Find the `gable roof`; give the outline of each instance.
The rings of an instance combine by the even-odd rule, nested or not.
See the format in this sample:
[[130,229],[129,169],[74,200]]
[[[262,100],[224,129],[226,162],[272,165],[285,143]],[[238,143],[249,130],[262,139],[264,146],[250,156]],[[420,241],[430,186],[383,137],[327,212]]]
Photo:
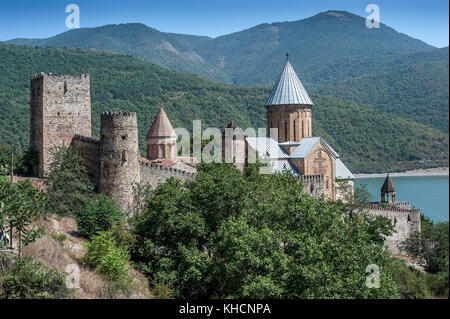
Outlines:
[[390,178],[389,174],[387,174],[387,176],[381,189],[381,192],[386,193],[388,193],[395,192],[395,188]]
[[305,158],[310,152],[316,144],[320,141],[326,146],[336,159],[340,156],[320,137],[307,137],[309,138],[305,138],[301,139],[300,143],[291,154],[290,157],[293,158]]
[[161,107],[147,134],[147,138],[154,137],[174,137],[176,138],[177,136],[163,108],[164,107]]
[[314,105],[305,89],[296,74],[288,59],[285,65],[264,106],[275,105],[297,104],[306,105]]
[[249,146],[250,146],[256,151],[257,151],[259,156],[265,156],[268,152],[270,160],[271,159],[289,158],[289,155],[279,146],[278,142],[271,138],[267,137],[245,137],[246,141],[247,141]]
[[336,179],[355,179],[355,177],[350,171],[338,157],[336,160]]

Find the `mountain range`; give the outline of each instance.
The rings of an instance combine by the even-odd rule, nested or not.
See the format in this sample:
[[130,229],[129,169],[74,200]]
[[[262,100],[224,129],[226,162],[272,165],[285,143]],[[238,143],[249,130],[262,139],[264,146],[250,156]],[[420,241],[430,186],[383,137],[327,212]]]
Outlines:
[[45,72],[76,74],[90,73],[93,114],[93,133],[97,134],[99,122],[98,113],[105,110],[117,111],[122,110],[138,112],[140,143],[144,149],[146,132],[159,106],[162,102],[174,127],[181,126],[189,128],[193,119],[201,119],[205,126],[223,127],[228,121],[233,120],[243,127],[265,127],[265,115],[264,102],[283,65],[286,52],[290,53],[290,61],[314,101],[313,124],[314,135],[321,135],[339,152],[353,172],[368,172],[397,170],[448,165],[448,48],[439,49],[400,33],[382,23],[379,29],[366,29],[364,18],[343,11],[328,11],[300,21],[262,24],[246,30],[215,38],[161,32],[139,23],[112,25],[72,30],[47,39],[14,39],[0,44],[0,143],[13,144],[19,142],[23,148],[28,144],[28,98],[29,76],[34,73]]

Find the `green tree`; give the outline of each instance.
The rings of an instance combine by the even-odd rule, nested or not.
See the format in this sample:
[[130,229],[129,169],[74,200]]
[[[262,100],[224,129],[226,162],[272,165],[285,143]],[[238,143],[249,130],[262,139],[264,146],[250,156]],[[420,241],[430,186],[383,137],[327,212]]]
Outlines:
[[[379,244],[375,244],[368,225],[363,218],[358,216],[350,217],[342,204],[311,196],[302,192],[297,180],[289,174],[261,175],[256,165],[250,165],[242,175],[233,165],[201,164],[197,179],[183,183],[172,178],[158,187],[149,198],[147,211],[132,218],[133,230],[137,239],[131,250],[133,262],[155,282],[172,285],[176,297],[198,298],[398,298],[395,284],[388,266],[389,257]],[[369,289],[365,284],[367,276],[366,266],[376,264],[380,270],[380,289]]]
[[44,233],[43,229],[34,225],[33,224],[37,217],[44,213],[44,195],[38,192],[32,187],[28,181],[13,183],[0,180],[0,202],[2,207],[0,215],[2,219],[1,226],[4,227],[10,223],[18,240],[18,257],[21,258],[22,247],[34,241]]
[[92,198],[89,197],[85,198],[83,206],[80,212],[76,216],[78,230],[82,236],[88,239],[100,231],[110,230],[114,225],[124,221],[124,214],[111,199],[104,195],[99,194]]
[[81,156],[69,148],[60,147],[52,149],[52,155],[53,159],[49,165],[48,169],[48,173],[45,177],[45,182],[47,186],[47,198],[46,205],[48,212],[54,213],[63,216],[67,216],[76,217],[81,211],[86,197],[93,194],[94,186],[82,162]]
[[449,222],[441,222],[435,223],[425,216],[421,214],[421,231],[412,233],[409,238],[404,241],[401,245],[400,248],[409,255],[414,258],[417,258],[426,264],[427,270],[432,273],[446,272],[448,277],[449,235]]
[[30,256],[25,256],[24,258],[11,261],[11,266],[4,270],[0,276],[0,298],[13,299],[57,299],[68,298],[72,296],[71,290],[67,288],[64,274],[53,268],[48,267],[41,263],[35,260]]

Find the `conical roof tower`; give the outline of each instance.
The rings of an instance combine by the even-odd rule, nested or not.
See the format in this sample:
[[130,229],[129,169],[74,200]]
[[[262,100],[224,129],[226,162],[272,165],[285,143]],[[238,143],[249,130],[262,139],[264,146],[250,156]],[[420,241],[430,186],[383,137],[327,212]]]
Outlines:
[[299,142],[303,137],[312,137],[312,115],[311,111],[313,103],[290,63],[289,58],[289,54],[286,54],[286,61],[282,71],[279,76],[265,104],[267,111],[267,124],[270,136],[275,138],[269,129],[277,129],[278,134],[277,137],[278,142]]
[[266,102],[264,106],[277,105],[308,105],[312,106],[313,103],[294,70],[289,61],[288,54],[285,65]]
[[387,176],[385,180],[381,189],[381,203],[386,202],[386,194],[387,196],[387,201],[388,203],[392,202],[396,202],[396,190],[388,173]]
[[163,159],[167,159],[176,157],[176,144],[177,136],[162,106],[160,109],[147,134],[147,158],[150,160]]

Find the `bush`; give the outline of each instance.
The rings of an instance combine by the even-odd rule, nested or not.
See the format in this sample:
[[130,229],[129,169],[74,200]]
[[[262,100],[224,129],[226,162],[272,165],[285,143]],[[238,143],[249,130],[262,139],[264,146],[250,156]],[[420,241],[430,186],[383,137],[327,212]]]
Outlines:
[[400,246],[403,251],[410,256],[418,259],[425,263],[428,272],[433,273],[448,272],[449,270],[448,262],[449,254],[449,222],[439,222],[435,223],[431,220],[422,214],[421,217],[421,231],[412,233]]
[[173,297],[174,291],[172,287],[172,284],[168,283],[154,281],[153,279],[152,284],[153,288],[152,289],[153,294],[155,299],[169,299]]
[[86,197],[93,194],[94,186],[82,162],[82,157],[69,148],[56,148],[51,150],[53,158],[53,160],[49,165],[49,169],[48,174],[45,178],[45,182],[47,186],[47,199],[46,204],[47,210],[60,216],[67,216],[74,217],[78,215],[82,208]]
[[113,230],[108,231],[102,231],[92,237],[92,241],[84,244],[86,251],[84,258],[86,264],[100,273],[107,281],[110,289],[110,293],[114,294],[119,291],[127,292],[130,286],[132,280],[128,273],[129,255],[127,251],[124,247],[118,247],[115,235]]
[[94,199],[89,198],[85,198],[83,206],[76,218],[78,230],[82,236],[89,239],[100,231],[106,231],[111,229],[113,225],[118,224],[124,220],[124,215],[114,202],[105,195],[96,195]]
[[402,260],[398,259],[393,259],[391,267],[394,279],[396,283],[399,295],[403,299],[424,299],[431,298],[431,294],[427,284],[426,278],[426,274],[408,267],[406,263]]
[[4,275],[0,277],[0,298],[15,299],[56,299],[67,298],[71,296],[71,290],[66,287],[64,274],[53,268],[48,267],[38,261],[34,261],[32,257],[27,256],[20,259],[16,259],[6,271]]

